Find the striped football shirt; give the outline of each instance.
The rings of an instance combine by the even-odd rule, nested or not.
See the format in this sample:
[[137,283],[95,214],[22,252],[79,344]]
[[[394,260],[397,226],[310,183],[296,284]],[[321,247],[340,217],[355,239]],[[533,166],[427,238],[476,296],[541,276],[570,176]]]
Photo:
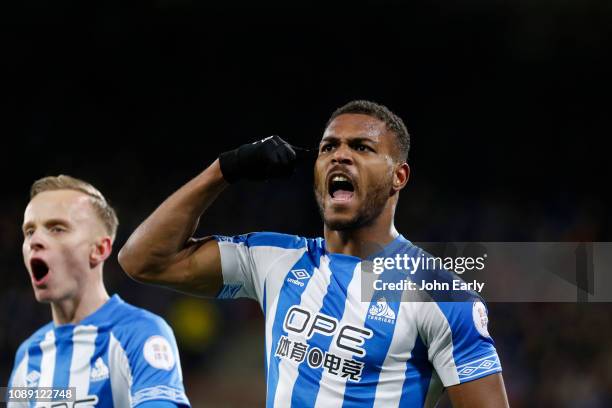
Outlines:
[[[428,301],[410,301],[408,291],[402,292],[401,298],[382,291],[365,292],[364,280],[372,273],[364,273],[367,263],[356,257],[326,252],[324,239],[308,239],[297,236],[262,232],[231,237],[215,236],[220,248],[224,284],[218,298],[248,297],[258,301],[265,315],[265,364],[267,380],[267,407],[377,408],[434,406],[445,387],[473,380],[502,371],[494,344],[486,329],[487,319],[484,303],[475,293],[464,291],[452,296],[431,295]],[[392,258],[398,256],[422,257],[424,252],[401,235],[378,252],[377,257]],[[432,280],[451,282],[459,278],[445,270],[429,271],[419,270],[410,278],[417,281]]]
[[45,408],[58,406],[65,407],[111,407],[122,408],[135,407],[146,401],[170,401],[180,406],[190,406],[184,391],[179,355],[172,330],[162,318],[149,312],[126,303],[115,294],[103,306],[77,324],[56,325],[52,322],[39,329],[19,347],[9,382],[9,387],[52,387],[58,390],[74,387],[76,400],[65,405],[49,402],[8,402],[8,408],[27,407]]

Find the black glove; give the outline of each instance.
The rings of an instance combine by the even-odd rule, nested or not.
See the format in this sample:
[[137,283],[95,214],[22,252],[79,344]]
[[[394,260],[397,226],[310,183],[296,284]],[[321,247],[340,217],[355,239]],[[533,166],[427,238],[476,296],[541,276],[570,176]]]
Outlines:
[[272,178],[288,177],[293,171],[296,163],[298,159],[304,157],[310,153],[310,150],[290,145],[277,135],[272,135],[260,141],[243,145],[234,150],[222,153],[219,157],[220,166],[223,176],[228,183],[233,183],[241,179],[254,180],[264,180]]

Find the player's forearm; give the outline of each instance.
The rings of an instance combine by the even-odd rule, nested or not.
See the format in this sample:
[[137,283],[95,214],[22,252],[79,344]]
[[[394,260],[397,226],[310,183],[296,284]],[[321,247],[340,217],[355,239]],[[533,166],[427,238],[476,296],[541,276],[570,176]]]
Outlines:
[[200,217],[228,185],[221,172],[218,160],[214,161],[209,167],[174,193],[167,199],[134,231],[119,253],[119,261],[123,269],[134,278],[143,278],[145,274],[154,274],[159,272],[186,248],[198,224]]

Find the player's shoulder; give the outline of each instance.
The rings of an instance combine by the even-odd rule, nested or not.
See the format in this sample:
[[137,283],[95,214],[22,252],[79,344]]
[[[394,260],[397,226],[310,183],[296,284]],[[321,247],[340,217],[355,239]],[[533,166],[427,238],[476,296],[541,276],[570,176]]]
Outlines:
[[160,316],[147,310],[122,301],[115,309],[116,318],[110,330],[113,336],[121,345],[125,349],[129,349],[133,347],[139,347],[149,339],[159,336],[164,338],[169,342],[175,343],[173,331],[166,321]]
[[21,343],[17,351],[17,355],[22,354],[30,345],[37,344],[43,341],[45,337],[49,331],[53,331],[54,327],[53,322],[49,322],[41,327]]
[[[411,265],[418,265],[415,269],[408,272],[412,281],[416,282],[419,287],[431,287],[432,289],[426,289],[417,293],[425,301],[419,304],[422,306],[433,306],[441,311],[445,318],[454,326],[471,323],[473,316],[486,315],[487,311],[486,304],[480,293],[476,291],[476,287],[472,282],[470,286],[456,273],[451,268],[454,258],[436,255],[400,236],[395,247],[388,251],[387,256],[392,256],[396,254],[407,255],[411,260]],[[420,315],[434,317],[441,315],[438,313],[423,313]]]
[[123,302],[116,308],[117,318],[112,331],[118,333],[127,330],[132,332],[135,331],[139,331],[146,332],[158,330],[166,330],[170,328],[164,318],[150,311],[130,304],[126,302]]
[[[37,330],[20,344],[15,353],[14,358],[13,370],[9,378],[9,385],[26,385],[21,381],[26,381],[25,374],[25,368],[23,364],[27,364],[27,358],[29,351],[33,348],[38,348],[38,346],[45,338],[48,332],[53,330],[54,327],[51,321]],[[15,382],[15,377],[20,370],[22,366],[20,378],[16,384]],[[31,375],[36,375],[34,371]]]
[[422,319],[441,319],[445,321],[453,334],[461,332],[472,332],[475,327],[483,337],[490,337],[487,330],[488,312],[485,300],[477,290],[473,282],[467,282],[458,274],[449,267],[450,257],[442,257],[431,253],[416,245],[412,244],[411,252],[413,256],[420,258],[421,266],[414,275],[414,279],[421,285],[429,285],[434,289],[425,291],[426,302],[421,303],[422,308],[433,307],[438,312],[428,313],[421,313]]
[[[175,337],[171,328],[163,318],[152,312],[125,302],[121,303],[114,311],[122,316],[115,321],[111,329],[111,342],[112,354],[122,364],[126,364],[133,376],[141,376],[139,381],[146,380],[146,375],[142,378],[142,367],[151,367],[165,371],[171,371],[180,364],[178,358],[178,351]],[[141,390],[134,397],[141,396],[145,391]]]
[[412,259],[412,264],[417,265],[415,270],[410,271],[412,280],[418,282],[421,287],[424,283],[435,289],[430,291],[426,291],[429,299],[438,303],[448,302],[452,304],[469,303],[479,302],[484,303],[483,299],[477,290],[478,286],[472,281],[468,283],[464,281],[463,276],[455,272],[455,267],[459,265],[458,261],[464,261],[465,257],[453,257],[434,254],[411,242],[404,239],[405,242],[398,247],[398,253],[405,254]]
[[53,323],[49,322],[37,330],[31,335],[22,342],[17,349],[15,355],[15,364],[22,360],[30,346],[42,342],[48,332],[53,330]]
[[264,231],[262,232],[254,232],[233,236],[215,235],[214,238],[221,243],[226,242],[238,244],[242,244],[248,247],[257,247],[264,246],[288,249],[298,249],[316,247],[322,247],[322,238],[307,238],[296,235]]
[[30,346],[38,344],[44,340],[46,335],[49,331],[53,331],[54,327],[52,322],[49,322],[41,327],[37,330],[20,344],[16,351],[15,356],[15,363],[17,364],[23,359],[27,352]]

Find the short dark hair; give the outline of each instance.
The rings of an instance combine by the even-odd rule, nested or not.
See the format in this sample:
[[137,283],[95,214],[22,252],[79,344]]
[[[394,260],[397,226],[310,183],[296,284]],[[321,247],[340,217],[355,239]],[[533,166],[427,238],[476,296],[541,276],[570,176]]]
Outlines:
[[395,157],[401,161],[407,161],[410,147],[410,136],[404,123],[401,118],[396,115],[385,106],[371,101],[363,100],[353,100],[335,110],[332,114],[326,125],[327,128],[335,118],[343,114],[365,114],[376,118],[384,122],[388,130],[392,131],[396,136],[397,143],[399,148],[399,154]]

